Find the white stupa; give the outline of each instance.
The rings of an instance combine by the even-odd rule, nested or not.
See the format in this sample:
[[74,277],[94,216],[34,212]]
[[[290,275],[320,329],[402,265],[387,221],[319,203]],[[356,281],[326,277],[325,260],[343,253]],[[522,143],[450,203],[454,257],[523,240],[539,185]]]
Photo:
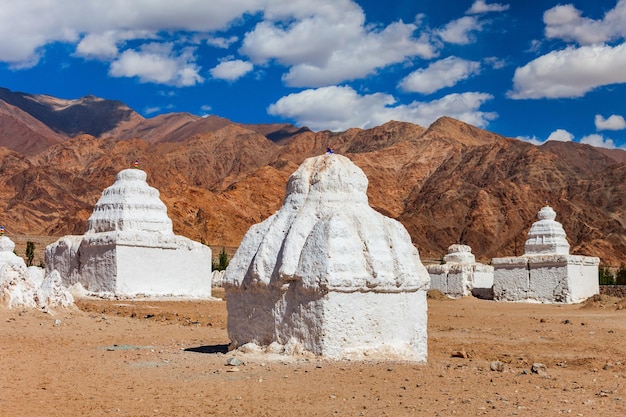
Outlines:
[[73,305],[74,300],[71,294],[62,284],[57,274],[52,274],[44,277],[43,269],[38,267],[27,267],[23,259],[14,253],[15,243],[8,237],[4,235],[3,227],[0,232],[0,305],[12,308],[39,308],[46,311],[50,308],[59,307],[68,307]]
[[368,181],[364,173],[348,159],[340,155],[328,154],[305,160],[288,181],[284,203],[279,211],[264,221],[250,228],[227,269],[224,279],[228,313],[228,332],[233,347],[256,345],[284,353],[304,351],[334,359],[349,358],[381,357],[425,362],[427,355],[427,313],[426,294],[429,278],[407,231],[399,222],[381,215],[369,206],[366,193]]
[[427,267],[430,277],[430,288],[439,290],[443,293],[451,297],[456,298],[471,295],[481,298],[485,298],[489,299],[493,298],[493,287],[494,275],[492,266],[476,262],[475,257],[471,251],[471,247],[467,245],[455,244],[448,247],[448,254],[443,257],[444,264],[438,265],[430,265]]
[[146,183],[146,172],[136,168],[123,170],[117,174],[115,183],[104,191],[87,223],[87,232],[82,236],[65,236],[47,247],[45,255],[47,271],[57,270],[67,286],[79,283],[89,292],[129,296],[166,296],[211,297],[211,251],[209,247],[181,236],[174,235],[171,221],[167,215],[166,207],[159,197],[159,191]]
[[577,303],[599,293],[598,267],[600,260],[596,257],[569,255],[570,246],[567,241],[565,232],[561,224],[555,220],[557,214],[551,207],[545,206],[538,213],[539,220],[532,225],[525,246],[525,255],[517,257],[494,258],[492,262],[494,267],[494,299],[504,301],[530,301],[548,303]]

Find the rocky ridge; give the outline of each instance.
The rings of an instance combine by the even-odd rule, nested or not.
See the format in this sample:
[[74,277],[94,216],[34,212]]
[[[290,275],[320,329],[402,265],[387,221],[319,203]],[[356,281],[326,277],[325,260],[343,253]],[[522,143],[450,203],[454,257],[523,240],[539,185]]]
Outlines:
[[[5,89],[0,90],[0,126],[20,126],[20,141],[14,130],[0,129],[0,211],[8,233],[51,236],[85,232],[86,220],[103,189],[111,183],[117,172],[139,160],[150,184],[160,190],[176,233],[216,246],[237,247],[249,226],[265,219],[281,206],[287,179],[305,158],[324,153],[328,146],[349,158],[365,172],[369,180],[368,199],[374,209],[403,223],[425,259],[439,259],[453,243],[469,244],[478,259],[521,254],[528,229],[546,200],[558,212],[571,246],[571,253],[599,256],[604,264],[617,265],[626,259],[626,167],[621,150],[611,151],[575,143],[549,142],[539,147],[516,139],[509,139],[444,116],[428,127],[393,121],[371,129],[350,129],[344,132],[316,131],[285,125],[242,125],[217,117],[204,118],[178,113],[147,119],[126,111],[121,103],[92,98],[64,102],[64,110],[77,105],[92,106],[87,113],[100,120],[62,129],[64,123],[35,118],[19,105],[19,100],[7,101]],[[50,98],[29,97],[45,107]]]

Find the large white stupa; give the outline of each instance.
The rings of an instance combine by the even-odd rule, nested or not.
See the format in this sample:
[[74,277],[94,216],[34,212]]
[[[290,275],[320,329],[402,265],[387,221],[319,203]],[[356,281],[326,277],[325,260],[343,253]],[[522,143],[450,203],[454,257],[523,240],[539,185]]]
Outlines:
[[381,215],[369,206],[366,193],[368,181],[364,173],[346,157],[334,153],[307,159],[289,179],[284,203],[279,211],[264,221],[250,228],[227,269],[224,279],[228,313],[228,332],[233,347],[250,344],[285,353],[304,351],[334,359],[376,357],[420,361],[427,360],[427,313],[426,294],[429,278],[407,231],[399,222]]
[[57,270],[66,285],[81,284],[88,292],[130,296],[144,295],[149,296],[211,297],[211,251],[209,247],[173,233],[172,223],[168,216],[166,207],[159,197],[159,191],[146,183],[146,173],[137,168],[120,171],[113,185],[105,189],[87,223],[87,232],[82,236],[65,236],[47,247],[45,255],[47,271]]
[[467,245],[455,244],[448,247],[448,254],[443,257],[444,263],[440,265],[429,265],[427,268],[430,275],[430,288],[439,290],[450,297],[455,298],[472,295],[480,298],[493,299],[493,289],[494,275],[492,266],[476,262],[475,257],[471,251],[471,247]]
[[525,244],[525,252],[523,256],[515,257],[494,258],[492,262],[494,269],[494,299],[504,301],[530,301],[548,303],[577,303],[599,293],[599,281],[598,274],[599,258],[569,254],[570,245],[567,241],[565,232],[561,224],[556,221],[556,212],[549,206],[545,206],[538,213],[538,221],[533,224],[528,234],[528,238]]

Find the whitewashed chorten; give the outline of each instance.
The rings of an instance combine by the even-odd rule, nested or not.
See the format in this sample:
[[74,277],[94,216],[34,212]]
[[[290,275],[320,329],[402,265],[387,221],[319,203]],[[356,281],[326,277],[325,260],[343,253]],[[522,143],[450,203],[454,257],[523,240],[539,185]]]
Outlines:
[[369,206],[366,193],[368,181],[364,173],[345,156],[330,154],[306,159],[288,181],[285,200],[279,211],[264,221],[250,228],[227,269],[224,279],[228,312],[228,332],[233,347],[250,344],[288,353],[301,351],[336,359],[349,358],[381,357],[417,361],[425,361],[427,354],[427,315],[426,292],[429,278],[407,231],[399,222],[381,215]]
[[551,207],[545,206],[538,213],[539,220],[532,225],[525,246],[524,256],[514,257],[494,258],[492,262],[494,267],[494,299],[504,301],[530,301],[546,303],[577,303],[599,293],[598,268],[600,258],[568,254],[570,246],[567,241],[565,232],[561,224],[555,220],[557,214]]
[[493,299],[493,282],[494,278],[492,266],[476,262],[475,257],[471,251],[471,247],[467,245],[455,244],[448,247],[448,254],[443,257],[444,263],[440,265],[430,265],[427,267],[430,277],[430,288],[439,290],[443,293],[451,297],[456,298],[472,295],[481,298]]
[[46,248],[46,267],[48,271],[57,270],[66,285],[81,284],[88,292],[124,295],[211,297],[211,251],[209,247],[173,233],[172,223],[167,214],[167,208],[159,197],[159,191],[146,183],[146,172],[136,168],[123,170],[117,174],[115,183],[104,191],[87,223],[87,232],[82,236],[65,236]]
[[4,235],[4,228],[0,227],[0,305],[12,308],[39,308],[45,311],[54,307],[68,307],[74,304],[73,297],[60,281],[58,274],[43,275],[43,269],[33,266],[27,267],[23,259],[14,253],[15,243],[8,237]]

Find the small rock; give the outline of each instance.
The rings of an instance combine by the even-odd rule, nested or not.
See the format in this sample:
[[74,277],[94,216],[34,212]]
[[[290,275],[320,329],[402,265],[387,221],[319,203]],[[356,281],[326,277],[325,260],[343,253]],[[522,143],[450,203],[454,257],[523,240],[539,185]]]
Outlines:
[[468,355],[466,351],[465,350],[462,350],[458,351],[452,352],[451,357],[466,358],[468,358]]
[[54,326],[60,326],[62,322],[61,321],[60,319],[56,319],[54,323]]
[[228,358],[225,364],[225,365],[230,366],[238,366],[242,364],[242,361],[239,359],[235,357],[232,357]]
[[504,371],[504,363],[500,361],[492,361],[490,365],[490,369],[493,371],[502,372]]
[[547,368],[545,364],[539,363],[534,363],[531,367],[531,372],[535,374],[537,374],[541,376],[546,376],[547,374]]

